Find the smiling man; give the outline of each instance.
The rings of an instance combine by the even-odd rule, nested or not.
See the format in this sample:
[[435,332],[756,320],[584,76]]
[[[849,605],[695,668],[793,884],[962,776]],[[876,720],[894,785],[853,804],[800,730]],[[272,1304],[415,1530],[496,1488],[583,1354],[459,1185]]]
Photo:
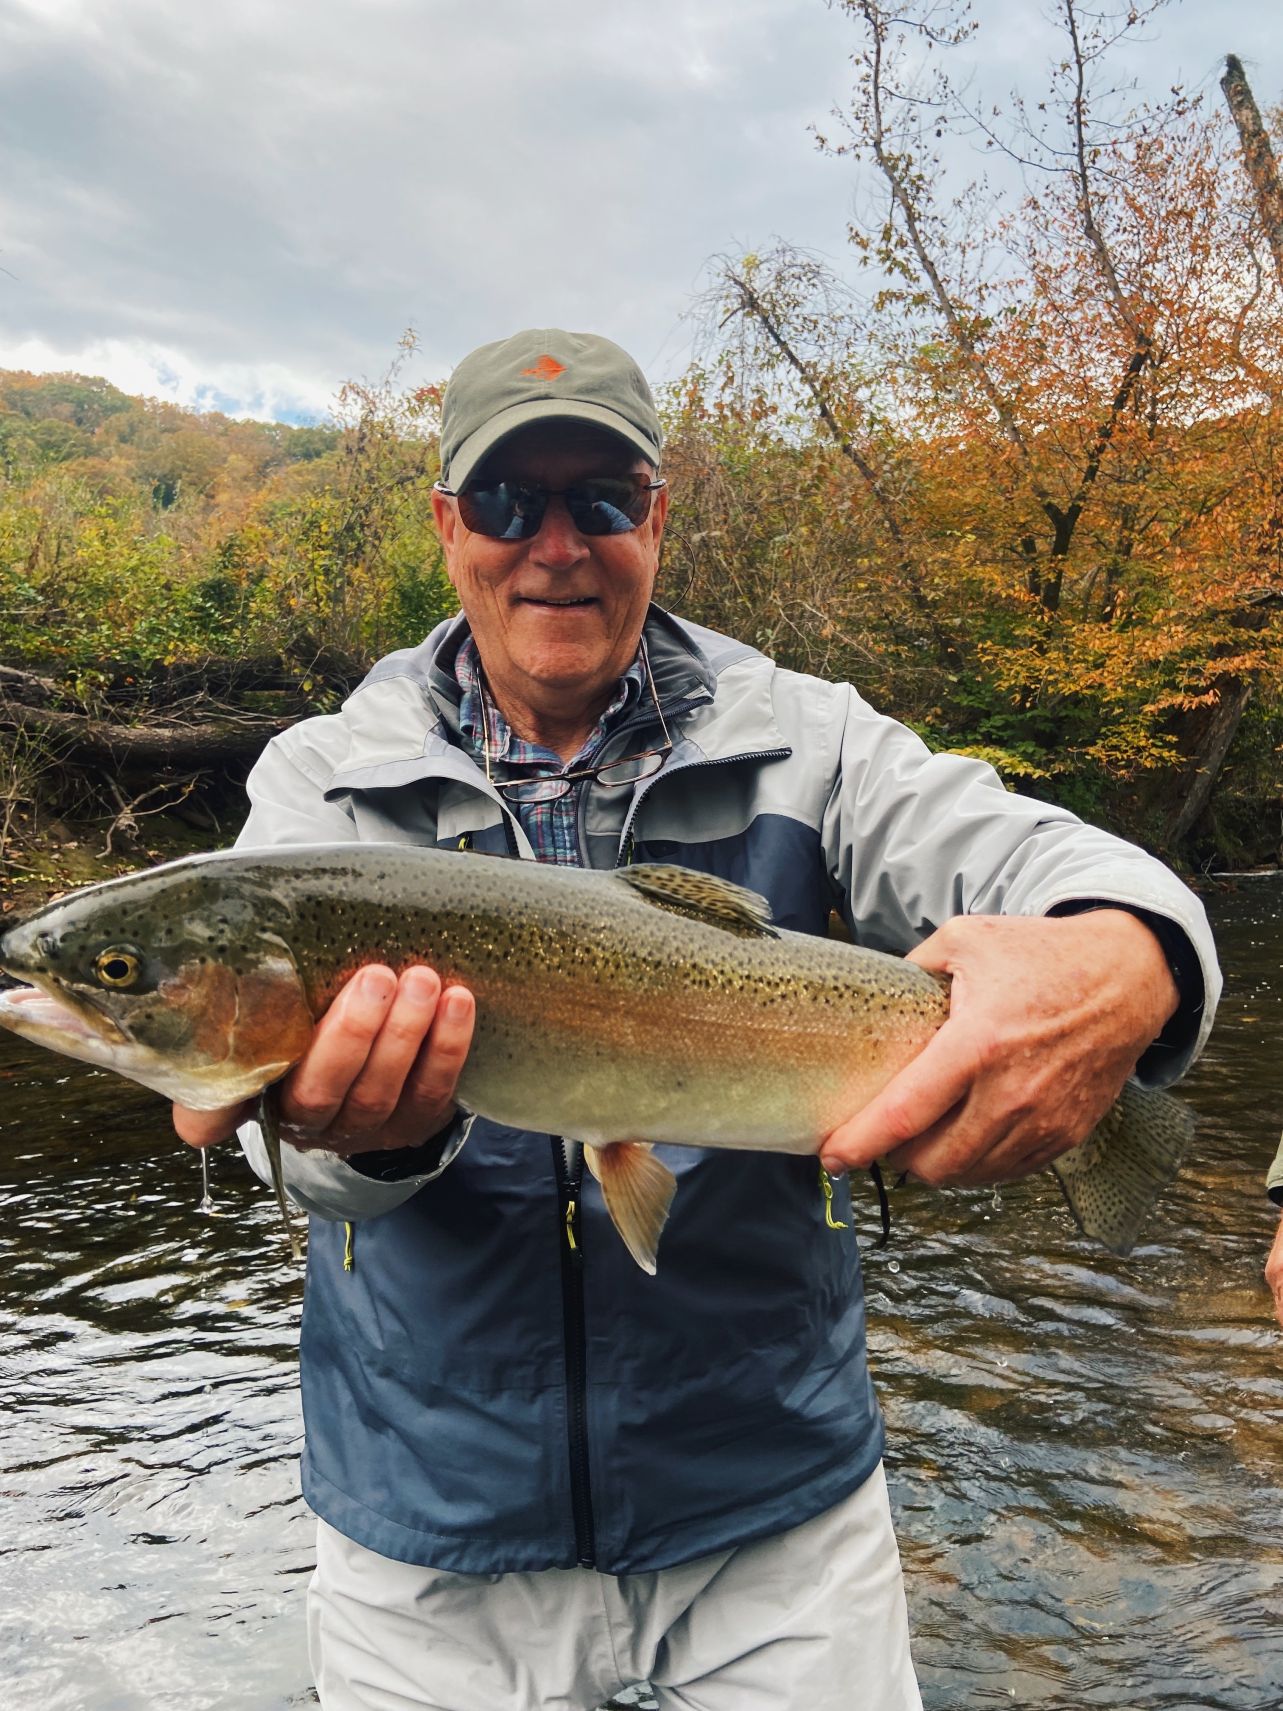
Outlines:
[[[473,997],[423,969],[373,968],[349,982],[281,1090],[290,1191],[313,1215],[301,1356],[306,1427],[304,1492],[321,1519],[309,1617],[313,1663],[325,1711],[591,1711],[624,1684],[649,1678],[664,1711],[910,1711],[919,1704],[881,1458],[884,1432],[867,1372],[859,1263],[844,1181],[829,1212],[813,1159],[672,1148],[664,1158],[682,1182],[654,1278],[637,1269],[613,1231],[574,1139],[511,1130],[458,1112],[453,1091],[472,1036]],[[436,518],[462,613],[415,648],[382,661],[338,714],[307,721],[273,742],[251,777],[246,845],[389,839],[574,865],[671,861],[760,891],[784,926],[820,934],[837,907],[857,940],[952,975],[951,1017],[922,1055],[824,1145],[834,1171],[883,1158],[931,1183],[1002,1182],[1040,1168],[1086,1135],[1132,1071],[1158,1085],[1182,1073],[1206,1034],[1220,981],[1201,906],[1160,863],[1056,808],[1007,793],[989,768],[927,749],[851,689],[785,671],[750,646],[682,622],[650,603],[667,511],[658,417],[641,371],[607,339],[542,329],[483,347],[460,363],[445,395]],[[180,1133],[195,1146],[224,1139],[247,1114],[175,1112]],[[249,1124],[241,1136],[261,1174],[262,1142]]]

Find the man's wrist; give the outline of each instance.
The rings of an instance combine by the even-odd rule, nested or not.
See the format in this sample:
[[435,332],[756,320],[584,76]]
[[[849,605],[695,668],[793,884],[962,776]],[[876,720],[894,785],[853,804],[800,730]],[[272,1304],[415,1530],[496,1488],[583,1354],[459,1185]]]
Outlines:
[[386,1182],[402,1181],[414,1176],[431,1176],[437,1174],[451,1162],[466,1138],[470,1120],[468,1114],[456,1108],[453,1116],[441,1129],[422,1143],[410,1147],[378,1149],[346,1155],[345,1162],[368,1179]]
[[1162,1068],[1189,1052],[1197,1038],[1205,1001],[1205,985],[1200,961],[1188,934],[1173,919],[1135,905],[1104,899],[1073,899],[1053,906],[1048,914],[1059,918],[1112,909],[1133,916],[1148,928],[1161,950],[1178,995],[1179,1001],[1136,1066],[1143,1079],[1162,1079]]

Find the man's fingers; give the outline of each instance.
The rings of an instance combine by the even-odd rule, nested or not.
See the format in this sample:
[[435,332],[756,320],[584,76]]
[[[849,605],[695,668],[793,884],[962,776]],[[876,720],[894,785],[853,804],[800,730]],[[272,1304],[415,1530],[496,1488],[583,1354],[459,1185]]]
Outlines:
[[282,1086],[281,1113],[285,1137],[298,1146],[324,1146],[342,1153],[416,1144],[438,1130],[452,1115],[455,1085],[471,1044],[475,1007],[471,993],[456,987],[443,994],[439,975],[421,965],[403,971],[399,979],[387,968],[376,965],[362,970],[344,989],[321,1023],[312,1047]]
[[358,1135],[382,1128],[399,1104],[408,1078],[437,1018],[442,983],[433,969],[416,966],[404,972],[364,1064],[352,1082],[335,1118],[335,1126],[346,1135]]
[[946,1023],[927,1045],[864,1109],[828,1135],[821,1149],[822,1164],[829,1172],[866,1167],[884,1155],[893,1154],[931,1129],[965,1098],[977,1075],[977,1051],[969,1034]]
[[1004,1135],[964,1105],[917,1139],[887,1156],[887,1164],[898,1173],[905,1173],[934,1186],[987,1186],[1017,1181],[1048,1167],[1067,1147],[1064,1137],[1051,1142],[1041,1135],[1032,1137],[1019,1124]]
[[412,1120],[421,1113],[424,1122],[445,1115],[453,1104],[457,1083],[472,1043],[475,1019],[475,1001],[471,992],[461,987],[449,987],[442,993],[429,1038],[421,1049],[406,1086],[405,1106]]
[[284,1125],[314,1132],[328,1128],[365,1064],[375,1040],[399,989],[396,975],[383,965],[371,965],[359,971],[346,985],[319,1024],[309,1050],[281,1084],[280,1111]]
[[173,1107],[173,1120],[175,1129],[180,1138],[190,1146],[201,1149],[231,1138],[240,1124],[252,1118],[257,1107],[257,1100],[251,1099],[238,1104],[214,1110],[194,1110],[176,1103]]

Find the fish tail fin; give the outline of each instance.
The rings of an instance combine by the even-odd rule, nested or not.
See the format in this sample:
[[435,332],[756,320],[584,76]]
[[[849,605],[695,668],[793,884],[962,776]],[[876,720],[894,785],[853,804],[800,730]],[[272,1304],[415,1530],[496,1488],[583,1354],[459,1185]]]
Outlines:
[[676,1188],[676,1179],[668,1167],[655,1157],[649,1145],[641,1142],[621,1142],[598,1148],[590,1145],[585,1147],[586,1162],[601,1186],[606,1207],[627,1248],[640,1267],[651,1275],[655,1275],[657,1246]]
[[1194,1133],[1194,1118],[1188,1107],[1170,1095],[1128,1082],[1114,1105],[1086,1140],[1051,1164],[1079,1228],[1119,1255],[1130,1253],[1160,1192],[1177,1174]]

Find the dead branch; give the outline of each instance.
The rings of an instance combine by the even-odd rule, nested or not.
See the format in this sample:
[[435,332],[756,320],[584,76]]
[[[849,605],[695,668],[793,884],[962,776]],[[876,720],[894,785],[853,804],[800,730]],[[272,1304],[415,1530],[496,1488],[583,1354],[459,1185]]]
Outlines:
[[1276,160],[1242,64],[1238,57],[1232,54],[1226,56],[1226,69],[1221,85],[1241,142],[1245,167],[1252,185],[1259,214],[1281,283],[1283,279],[1283,193]]
[[197,775],[193,775],[178,785],[179,795],[152,808],[143,809],[141,804],[156,795],[174,788],[177,781],[157,784],[127,802],[114,779],[109,781],[111,790],[120,809],[107,830],[105,845],[99,853],[99,859],[107,859],[113,854],[112,841],[117,832],[130,843],[137,843],[139,835],[138,820],[143,817],[171,811],[185,801],[197,784]]

